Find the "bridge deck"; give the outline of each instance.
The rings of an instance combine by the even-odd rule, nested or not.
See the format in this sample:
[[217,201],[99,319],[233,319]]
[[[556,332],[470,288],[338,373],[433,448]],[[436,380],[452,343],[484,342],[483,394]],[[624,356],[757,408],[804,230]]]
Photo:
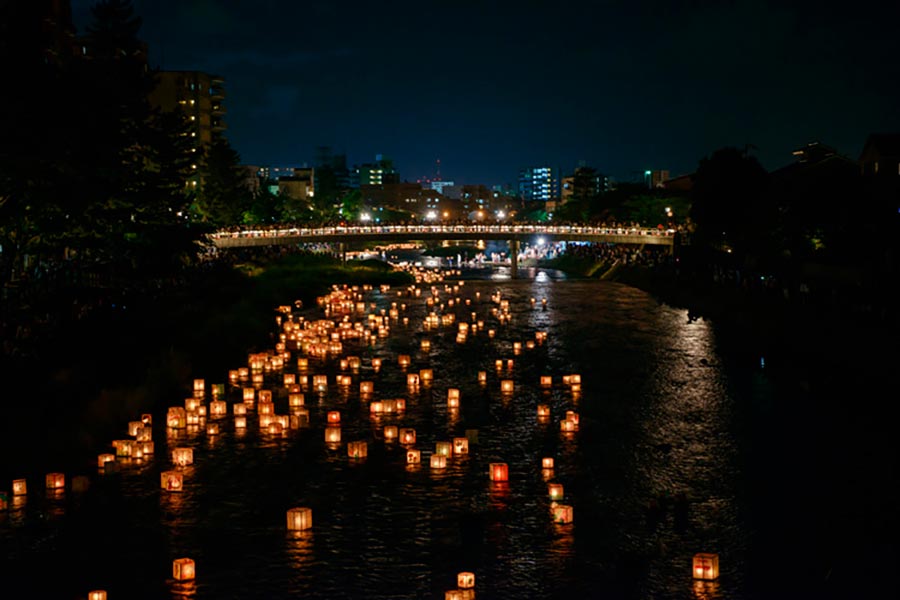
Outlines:
[[304,228],[292,228],[269,230],[244,230],[236,232],[218,232],[210,237],[218,248],[263,246],[323,242],[441,240],[522,240],[539,236],[547,240],[604,242],[630,244],[674,245],[675,236],[672,230],[646,229],[619,229],[599,227],[575,226],[499,225],[448,226],[437,225],[391,225],[387,226],[367,226]]

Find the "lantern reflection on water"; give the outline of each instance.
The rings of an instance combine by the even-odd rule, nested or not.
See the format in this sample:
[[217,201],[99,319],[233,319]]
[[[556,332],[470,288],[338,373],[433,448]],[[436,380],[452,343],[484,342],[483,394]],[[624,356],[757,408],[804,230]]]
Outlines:
[[166,491],[179,492],[183,491],[183,474],[177,471],[165,471],[161,473],[161,488]]
[[193,580],[195,577],[195,564],[193,560],[189,558],[181,558],[173,560],[173,578],[180,581]]
[[714,580],[718,578],[719,574],[719,562],[718,555],[714,553],[696,553],[693,558],[693,578],[701,580]]

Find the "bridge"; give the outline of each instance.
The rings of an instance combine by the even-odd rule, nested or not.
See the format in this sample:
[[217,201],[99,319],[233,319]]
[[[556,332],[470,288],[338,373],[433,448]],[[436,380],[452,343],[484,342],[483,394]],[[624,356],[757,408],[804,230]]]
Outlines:
[[372,225],[317,227],[308,228],[294,227],[263,229],[248,228],[237,231],[220,231],[209,236],[217,248],[240,248],[276,245],[291,245],[307,243],[339,243],[343,256],[348,242],[380,241],[471,240],[501,240],[509,242],[513,277],[517,273],[518,249],[520,241],[540,237],[547,241],[579,241],[642,245],[656,245],[667,246],[670,253],[675,249],[675,231],[646,228],[612,228],[603,226],[519,224],[515,225],[504,224],[436,225]]

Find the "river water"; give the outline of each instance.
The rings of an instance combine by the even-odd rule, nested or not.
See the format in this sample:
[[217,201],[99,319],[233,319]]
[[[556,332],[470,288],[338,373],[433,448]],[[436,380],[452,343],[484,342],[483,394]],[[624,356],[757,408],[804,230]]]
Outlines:
[[[456,344],[456,325],[424,331],[425,299],[373,291],[368,299],[387,310],[392,302],[408,302],[409,324],[395,323],[389,337],[372,346],[347,349],[363,361],[347,392],[332,384],[339,365],[311,361],[309,372],[330,375],[327,393],[306,392],[311,425],[278,437],[258,430],[253,412],[246,430],[236,430],[231,416],[221,420],[221,434],[211,437],[200,429],[173,437],[163,427],[164,410],[155,416],[155,459],[124,462],[116,474],[85,468],[91,488],[52,496],[31,480],[28,498],[0,516],[4,596],[15,583],[30,598],[85,598],[89,589],[107,589],[110,599],[177,598],[443,598],[461,570],[475,573],[477,598],[795,598],[848,597],[846,590],[881,590],[884,567],[896,556],[894,544],[869,530],[896,526],[887,490],[894,476],[869,472],[894,466],[891,443],[848,426],[844,438],[830,437],[841,417],[833,412],[836,401],[795,358],[753,341],[731,339],[709,322],[659,302],[637,289],[611,282],[568,281],[560,274],[531,270],[512,282],[501,271],[486,280],[467,280],[458,293],[473,302],[443,309],[468,322],[472,311],[497,333],[493,339],[482,331]],[[184,493],[160,491],[159,472],[172,467],[167,455],[174,445],[194,448],[195,465],[186,468]],[[373,418],[357,391],[361,380],[374,381],[376,398],[407,398],[406,414]],[[444,471],[431,470],[427,461],[437,442],[463,436],[470,430],[470,454],[450,457]],[[415,427],[424,464],[407,466],[404,446],[384,440],[383,426]],[[713,585],[693,582],[690,561],[697,551],[719,554],[721,576]],[[574,523],[560,526],[551,520],[547,481],[564,485],[564,503],[573,506]],[[314,528],[300,535],[285,532],[285,511],[294,506],[312,507]],[[171,580],[171,560],[184,556],[196,560],[198,579],[188,584]],[[328,410],[341,410],[342,445],[326,448],[323,433]],[[432,367],[435,382],[410,393],[405,373]],[[490,313],[496,291],[509,301],[511,321],[502,325]],[[277,413],[288,412],[279,374],[270,374],[264,387],[275,390]],[[489,463],[508,463],[509,484],[490,483]],[[558,424],[568,409],[580,414],[579,431],[565,435]],[[356,461],[347,457],[347,441],[368,441],[368,458]],[[579,396],[561,383],[561,376],[576,373],[583,378]],[[461,409],[447,410],[447,388],[461,391]],[[538,403],[550,405],[552,418],[543,423],[535,416]],[[413,363],[406,371],[397,365],[397,354],[410,354]],[[500,394],[501,379],[514,380],[514,394]],[[540,330],[547,340],[530,350],[525,345]],[[542,473],[540,458],[555,458],[553,473]],[[538,386],[541,375],[553,375],[552,390]],[[495,360],[514,359],[513,369],[496,369]],[[228,387],[228,402],[240,401],[240,388]],[[871,463],[859,473],[853,465],[864,454]],[[385,360],[379,373],[369,365],[373,356]],[[181,405],[182,398],[159,399],[161,405]],[[239,365],[222,365],[220,381]],[[301,314],[316,319],[321,311],[309,308]],[[479,384],[476,372],[487,371],[487,383]],[[431,340],[430,352],[421,351],[422,339]]]

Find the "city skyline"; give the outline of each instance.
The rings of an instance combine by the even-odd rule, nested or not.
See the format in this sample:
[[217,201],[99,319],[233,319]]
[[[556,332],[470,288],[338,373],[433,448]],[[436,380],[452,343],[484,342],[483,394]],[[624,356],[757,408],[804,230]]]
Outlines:
[[[439,158],[444,179],[491,184],[513,184],[520,168],[548,164],[569,172],[581,161],[620,180],[639,179],[645,169],[666,169],[674,176],[694,171],[698,161],[722,146],[748,147],[770,171],[790,162],[792,150],[816,139],[855,159],[870,133],[900,130],[900,112],[889,100],[897,96],[898,82],[889,77],[894,7],[860,5],[851,15],[827,5],[800,2],[791,6],[737,1],[721,7],[689,2],[612,2],[602,5],[523,3],[431,5],[428,10],[404,1],[375,12],[357,4],[339,11],[328,3],[252,5],[212,1],[137,0],[133,7],[144,23],[139,34],[149,45],[150,66],[173,70],[198,70],[225,77],[228,137],[246,164],[290,165],[313,164],[316,146],[326,145],[348,155],[350,163],[370,162],[377,153],[393,158],[403,180],[432,178]],[[90,0],[74,0],[72,13],[79,32],[90,22]]]

